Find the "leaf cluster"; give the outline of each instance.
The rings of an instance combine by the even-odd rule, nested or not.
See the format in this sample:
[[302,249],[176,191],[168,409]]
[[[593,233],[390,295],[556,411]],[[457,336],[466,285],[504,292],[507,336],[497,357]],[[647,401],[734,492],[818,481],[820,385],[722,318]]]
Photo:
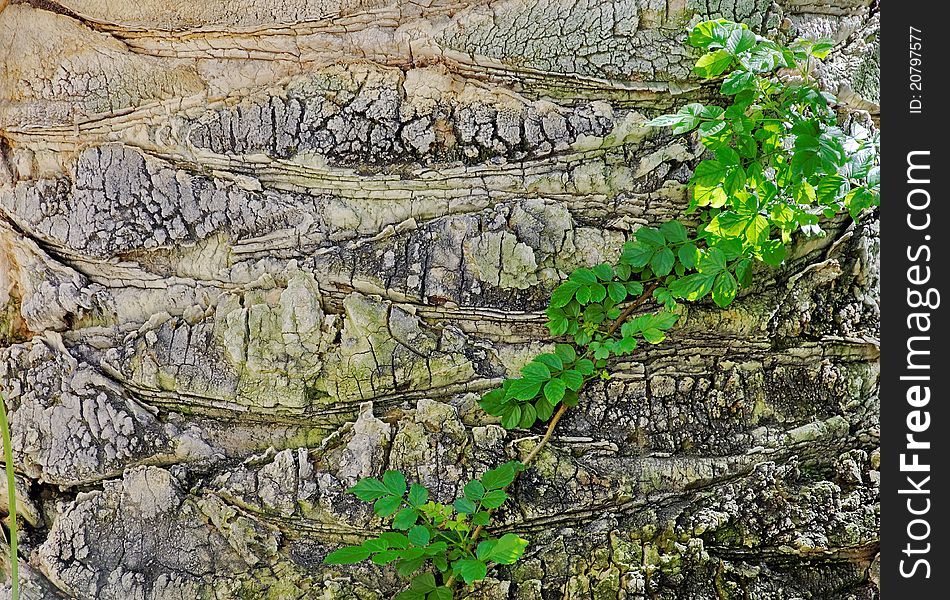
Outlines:
[[[509,486],[523,467],[519,462],[511,461],[484,473],[480,478],[469,481],[463,488],[462,495],[449,505],[431,501],[429,489],[418,483],[407,484],[405,476],[399,471],[386,471],[381,479],[365,478],[347,490],[365,502],[371,502],[376,516],[391,520],[392,529],[354,546],[346,546],[332,552],[324,559],[325,564],[351,564],[369,560],[378,565],[393,564],[400,575],[412,577],[409,587],[396,596],[397,600],[452,600],[454,591],[445,583],[452,575],[469,584],[484,578],[493,564],[513,564],[523,553],[528,542],[511,532],[496,538],[482,536],[483,527],[489,524],[492,510],[501,506],[508,498],[505,488]],[[434,574],[425,570],[430,565],[442,576],[442,582],[438,584]]]

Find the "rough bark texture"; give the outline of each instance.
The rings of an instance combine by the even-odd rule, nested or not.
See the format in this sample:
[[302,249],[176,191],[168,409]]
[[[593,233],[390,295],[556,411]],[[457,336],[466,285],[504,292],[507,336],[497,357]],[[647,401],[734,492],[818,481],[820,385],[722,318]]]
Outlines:
[[[357,479],[403,468],[447,501],[471,475],[532,450],[542,430],[507,432],[477,409],[477,397],[548,344],[541,312],[554,285],[573,268],[611,258],[635,228],[682,214],[685,182],[701,151],[696,143],[641,126],[648,117],[696,98],[714,100],[715,88],[689,79],[693,57],[682,45],[684,26],[711,16],[740,20],[769,36],[827,35],[840,43],[819,75],[850,107],[877,112],[877,8],[867,0],[191,0],[185,1],[15,0],[0,12],[0,369],[13,431],[27,597],[125,600],[389,598],[401,583],[393,571],[372,566],[324,567],[326,553],[379,527],[368,508],[342,492]],[[522,562],[493,572],[470,599],[867,599],[877,597],[878,501],[878,276],[876,215],[828,223],[826,238],[801,240],[784,269],[758,271],[755,284],[727,311],[699,304],[668,340],[612,367],[616,375],[588,391],[514,490],[516,501],[499,512],[499,531],[518,531],[532,542]]]

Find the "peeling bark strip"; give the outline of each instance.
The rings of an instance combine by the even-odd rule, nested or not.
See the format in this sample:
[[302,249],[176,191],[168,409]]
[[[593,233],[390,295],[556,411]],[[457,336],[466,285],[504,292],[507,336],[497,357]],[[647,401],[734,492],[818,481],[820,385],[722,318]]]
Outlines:
[[[7,397],[18,479],[24,597],[93,599],[389,598],[401,585],[393,572],[370,564],[327,568],[321,558],[379,526],[366,507],[342,492],[359,479],[393,468],[410,473],[443,502],[487,468],[531,453],[544,429],[508,433],[477,408],[477,397],[548,344],[541,308],[566,272],[613,258],[635,228],[682,215],[686,182],[701,148],[641,126],[651,115],[715,92],[691,79],[681,34],[686,23],[723,16],[774,36],[827,36],[839,43],[819,75],[850,106],[877,112],[877,8],[870,0],[601,1],[357,0],[112,2],[103,0],[14,1],[0,12],[0,374]],[[832,223],[823,239],[802,240],[782,270],[758,273],[758,285],[726,311],[697,305],[665,343],[642,350],[586,395],[516,485],[499,521],[532,541],[523,561],[492,574],[470,599],[869,599],[878,597],[878,224],[874,215],[860,223]]]

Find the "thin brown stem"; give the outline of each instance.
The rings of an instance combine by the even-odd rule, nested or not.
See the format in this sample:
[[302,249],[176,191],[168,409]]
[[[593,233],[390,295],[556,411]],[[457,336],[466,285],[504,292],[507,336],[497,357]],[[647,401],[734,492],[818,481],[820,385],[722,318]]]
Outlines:
[[622,313],[618,317],[611,325],[606,332],[607,337],[612,336],[637,308],[645,302],[651,296],[653,291],[659,286],[659,282],[654,282],[645,288],[640,297],[624,309]]

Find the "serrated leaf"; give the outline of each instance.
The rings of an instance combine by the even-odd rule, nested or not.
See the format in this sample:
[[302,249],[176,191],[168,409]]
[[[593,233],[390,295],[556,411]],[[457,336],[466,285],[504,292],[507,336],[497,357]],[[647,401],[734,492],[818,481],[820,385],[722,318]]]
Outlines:
[[588,303],[591,299],[591,287],[586,285],[582,286],[576,291],[575,296],[578,302],[583,305]]
[[599,280],[604,281],[610,281],[614,276],[613,268],[609,264],[603,263],[594,267],[593,271]]
[[371,559],[374,564],[381,565],[385,565],[399,558],[400,558],[398,550],[387,550],[376,553]]
[[487,471],[480,479],[486,490],[494,490],[503,488],[511,484],[515,477],[518,469],[523,467],[518,463],[514,461],[509,461],[492,470]]
[[602,302],[606,298],[607,292],[606,288],[603,284],[597,283],[589,286],[590,292],[590,301],[596,303]]
[[435,589],[428,594],[427,600],[453,600],[454,597],[452,589],[444,586],[440,586]]
[[354,564],[367,559],[371,552],[362,546],[346,546],[330,553],[324,559],[324,564],[332,565],[349,564]]
[[724,49],[734,55],[739,54],[751,49],[756,43],[756,36],[748,29],[741,27],[730,32],[724,44]]
[[506,393],[506,398],[512,398],[523,401],[531,400],[538,394],[541,388],[542,382],[535,380],[529,380],[522,378],[512,380],[510,385]]
[[692,243],[686,243],[679,248],[677,253],[680,261],[688,270],[694,268],[697,263],[699,255],[697,247]]
[[487,567],[484,561],[470,559],[455,561],[452,567],[454,572],[462,578],[466,584],[470,584],[478,580],[484,579],[487,574]]
[[567,370],[560,374],[560,378],[564,383],[567,388],[576,391],[583,385],[584,377],[579,371],[571,369],[572,370]]
[[731,65],[734,59],[732,55],[726,50],[720,49],[703,55],[696,63],[693,69],[693,73],[701,77],[710,78],[716,77],[726,71]]
[[492,509],[497,508],[504,504],[508,497],[504,491],[500,489],[496,489],[486,493],[482,500],[482,504],[485,508]]
[[422,558],[415,558],[411,559],[402,559],[396,563],[396,569],[398,574],[405,577],[416,571],[422,566],[424,559]]
[[747,71],[738,70],[729,74],[723,81],[720,90],[724,95],[734,95],[744,90],[750,89],[754,89],[755,85],[755,78],[754,74]]
[[387,495],[377,500],[373,505],[373,509],[376,514],[381,517],[388,517],[395,513],[399,508],[402,502],[401,496]]
[[690,181],[699,186],[715,186],[721,183],[725,178],[728,170],[726,166],[721,163],[717,160],[703,160],[696,168]]
[[[385,532],[379,535],[379,538],[387,543],[390,548],[403,549],[408,548],[409,542],[407,536],[401,533],[395,532]],[[405,510],[412,512],[410,508]]]
[[527,545],[527,541],[514,534],[508,533],[499,538],[489,552],[486,558],[491,561],[501,564],[512,564],[518,560],[522,555]]
[[550,404],[555,405],[560,402],[564,395],[566,388],[565,383],[560,379],[552,379],[546,383],[544,387],[544,396]]
[[635,281],[631,281],[626,283],[626,287],[628,294],[634,296],[638,296],[642,294],[644,289],[642,283]]
[[[519,426],[521,419],[521,407],[517,405],[511,405],[503,412],[501,423],[504,428],[509,429],[513,429]],[[539,390],[541,384],[537,384]]]
[[[401,592],[395,596],[393,600],[425,600],[425,595],[410,589]],[[410,573],[416,569],[412,569],[407,572]]]
[[645,226],[636,230],[635,235],[638,242],[654,249],[665,246],[666,242],[664,235],[657,228]]
[[489,524],[490,520],[490,513],[486,511],[482,510],[475,513],[472,517],[472,523],[477,526],[485,526]]
[[661,342],[665,339],[665,334],[658,329],[654,328],[647,328],[649,329],[644,329],[641,333],[646,341],[652,344],[657,344]]
[[576,359],[576,351],[571,345],[565,344],[558,344],[555,348],[555,354],[558,355],[565,364],[573,363]]
[[525,365],[520,372],[525,380],[531,382],[544,382],[551,378],[551,371],[547,366],[539,362],[533,361]]
[[408,530],[407,537],[411,543],[416,546],[427,546],[431,538],[428,528],[422,525],[416,525]]
[[534,404],[535,409],[538,420],[543,421],[541,422],[547,421],[551,418],[554,408],[545,398],[539,398]]
[[594,371],[594,365],[592,361],[588,359],[581,359],[575,364],[575,369],[583,375],[591,375]]
[[677,297],[683,298],[690,301],[698,300],[706,296],[712,289],[715,279],[715,275],[709,275],[701,273],[695,273],[678,279],[671,283],[669,287],[671,293]]
[[410,589],[417,592],[424,593],[428,593],[436,588],[436,583],[434,575],[430,573],[423,573],[413,578],[410,584]]
[[675,257],[672,250],[667,247],[663,247],[655,253],[650,262],[651,268],[656,275],[661,277],[670,273],[675,261]]
[[737,282],[731,273],[727,271],[723,271],[717,276],[713,287],[712,294],[713,301],[720,307],[723,308],[731,304],[736,296],[738,288]]
[[418,518],[418,514],[413,508],[405,508],[397,513],[393,521],[393,528],[399,530],[407,530],[415,524]]
[[575,293],[580,286],[576,281],[569,280],[560,284],[553,292],[551,297],[550,306],[557,308],[563,307],[573,299]]
[[706,253],[702,254],[698,266],[699,273],[710,274],[716,274],[725,269],[726,265],[726,259],[722,250],[716,247],[708,249]]
[[638,241],[634,242],[628,242],[624,244],[621,256],[622,260],[634,267],[641,268],[647,265],[654,252],[654,248]]
[[392,495],[401,497],[406,491],[406,481],[405,477],[401,472],[393,470],[387,470],[383,475],[382,481]]
[[[424,504],[428,501],[429,493],[425,487],[417,483],[411,484],[407,498],[408,502],[413,506],[420,506]],[[502,393],[501,389],[497,390],[497,392]]]
[[616,282],[610,282],[607,287],[608,294],[611,299],[612,300],[617,303],[621,302],[626,299],[627,293],[627,289],[622,283]]
[[574,281],[580,284],[587,285],[592,284],[597,282],[597,277],[591,269],[583,268],[577,268],[570,275],[570,280]]
[[522,414],[519,425],[522,428],[527,429],[534,425],[534,424],[537,419],[537,414],[533,404],[527,403],[521,406]]
[[660,225],[659,229],[667,241],[674,243],[678,243],[685,242],[688,236],[688,232],[685,226],[677,220],[670,220]]
[[693,200],[697,206],[709,206],[713,208],[718,208],[724,205],[727,200],[727,195],[720,185],[711,186],[697,185],[693,189]]
[[543,364],[553,371],[559,370],[563,368],[563,362],[557,354],[551,353],[547,353],[537,356],[534,360]]
[[475,503],[468,499],[463,497],[464,498],[459,498],[454,501],[453,505],[456,511],[461,514],[471,514],[475,512],[477,507]]
[[390,493],[387,487],[380,481],[374,478],[365,478],[346,490],[347,492],[355,495],[361,500],[368,502],[374,501],[381,497]]

